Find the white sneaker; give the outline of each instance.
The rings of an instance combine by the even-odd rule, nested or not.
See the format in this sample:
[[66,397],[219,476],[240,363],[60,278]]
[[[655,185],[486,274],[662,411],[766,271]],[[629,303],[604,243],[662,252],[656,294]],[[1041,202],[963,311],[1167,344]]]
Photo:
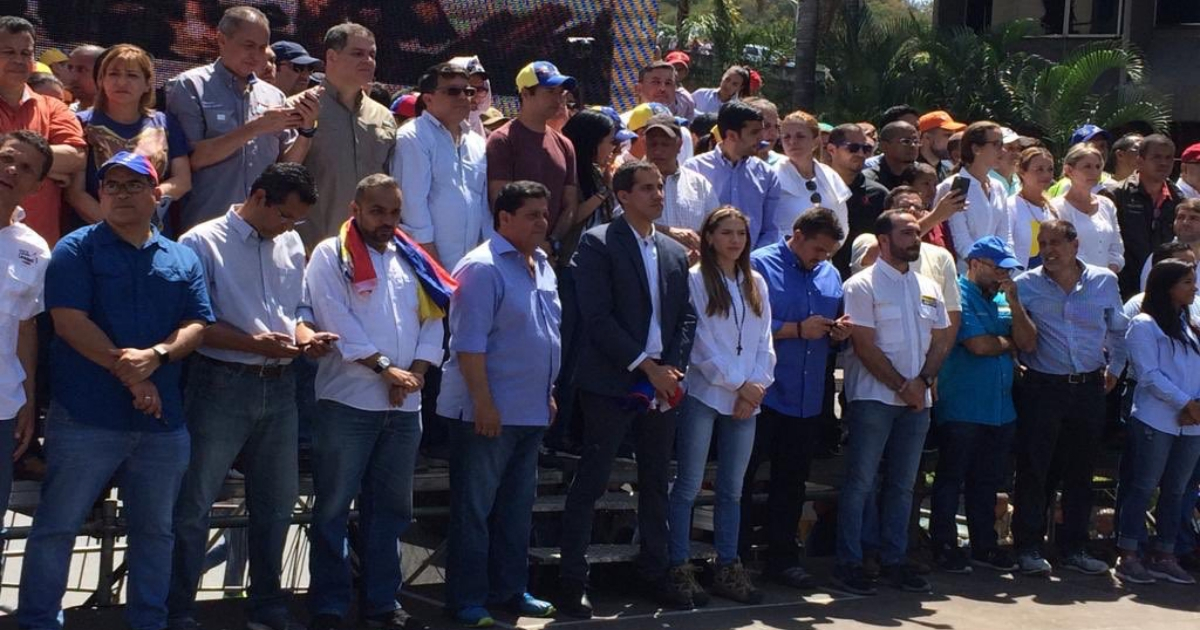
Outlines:
[[1063,559],[1061,563],[1063,567],[1074,571],[1088,575],[1100,575],[1108,572],[1110,568],[1106,563],[1090,556],[1085,552],[1081,551]]
[[1029,576],[1048,576],[1051,572],[1052,568],[1049,562],[1043,558],[1036,552],[1024,552],[1017,555],[1017,562],[1020,573]]

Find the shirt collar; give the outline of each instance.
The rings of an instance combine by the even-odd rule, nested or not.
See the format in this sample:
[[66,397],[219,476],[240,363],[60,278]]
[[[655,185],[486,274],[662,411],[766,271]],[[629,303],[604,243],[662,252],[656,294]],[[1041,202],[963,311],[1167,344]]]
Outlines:
[[1185,197],[1200,197],[1200,191],[1190,185],[1181,177],[1176,180],[1176,186],[1183,193]]
[[[95,225],[96,235],[100,243],[105,245],[120,244],[124,244],[132,247],[132,245],[120,238],[106,221],[103,221]],[[157,229],[151,226],[151,235],[147,241],[139,248],[143,250],[153,247],[165,249],[165,240]]]
[[743,158],[734,163],[730,161],[721,150],[721,143],[719,143],[712,151],[718,163],[726,166],[731,169],[735,169],[749,161],[749,158]]
[[242,217],[236,211],[237,206],[231,206],[226,215],[228,223],[233,231],[244,241],[248,241],[254,236],[259,236],[257,230],[252,226]]
[[[445,131],[449,136],[450,132],[449,129],[438,119],[427,110],[424,110],[419,118],[419,119],[433,125],[437,129]],[[461,135],[471,131],[470,124],[466,121],[462,121],[459,126]],[[461,140],[463,136],[460,136],[460,142]]]
[[898,270],[889,264],[880,257],[872,267],[885,275],[890,279],[900,281],[913,274],[915,270],[911,267],[916,263],[909,263],[909,269],[907,273],[903,273]]
[[[234,75],[228,69],[219,57],[214,64],[213,74],[229,85],[235,85],[239,79]],[[247,77],[246,82],[248,87],[253,87],[259,80],[255,74],[253,72]]]
[[656,231],[652,222],[649,234],[644,237],[636,230],[632,224],[627,221],[626,222],[635,239],[636,240],[644,244],[653,244]]
[[[510,241],[497,232],[495,232],[490,240],[489,246],[494,254],[499,256],[514,255],[520,255],[520,253]],[[545,253],[540,247],[534,249],[533,258],[540,264],[548,260]]]

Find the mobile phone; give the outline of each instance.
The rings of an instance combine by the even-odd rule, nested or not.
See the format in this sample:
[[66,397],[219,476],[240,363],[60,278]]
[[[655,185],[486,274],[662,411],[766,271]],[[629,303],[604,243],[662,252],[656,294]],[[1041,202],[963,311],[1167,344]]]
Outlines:
[[970,180],[960,176],[954,179],[951,186],[951,193],[960,193],[965,198],[967,195],[970,188]]

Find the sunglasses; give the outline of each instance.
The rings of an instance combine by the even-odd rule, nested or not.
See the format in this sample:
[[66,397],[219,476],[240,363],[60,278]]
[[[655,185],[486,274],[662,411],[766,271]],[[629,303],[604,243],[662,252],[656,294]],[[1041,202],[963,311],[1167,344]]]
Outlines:
[[113,195],[117,195],[123,193],[134,195],[139,194],[147,190],[150,186],[146,181],[132,180],[123,183],[115,181],[106,181],[102,183],[102,189],[106,194]]
[[468,97],[473,97],[477,92],[476,88],[470,87],[456,87],[438,88],[437,91],[443,92],[451,97],[458,97],[461,95],[465,95]]
[[820,205],[822,200],[822,196],[817,190],[817,186],[814,180],[805,181],[805,188],[811,193],[810,202],[815,205]]
[[845,149],[852,153],[864,153],[869,154],[873,153],[875,147],[873,144],[867,143],[844,142],[834,145]]

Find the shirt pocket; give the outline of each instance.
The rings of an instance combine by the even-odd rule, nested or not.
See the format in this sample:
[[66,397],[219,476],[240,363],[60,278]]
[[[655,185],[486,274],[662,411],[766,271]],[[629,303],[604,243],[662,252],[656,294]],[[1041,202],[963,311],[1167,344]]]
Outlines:
[[147,280],[149,292],[148,297],[156,303],[167,305],[175,305],[182,310],[186,300],[190,279],[185,269],[163,262],[156,261],[151,264]]
[[898,349],[904,345],[906,334],[903,323],[903,314],[901,306],[896,304],[876,304],[875,309],[876,340],[881,350],[887,351]]
[[18,319],[26,319],[30,311],[35,310],[36,303],[39,299],[39,291],[36,285],[37,277],[37,271],[35,266],[25,264],[19,261],[0,261],[0,269],[4,269],[3,284],[0,288],[0,312],[10,315]]
[[217,101],[207,101],[202,99],[201,104],[206,129],[205,138],[212,138],[223,135],[232,131],[240,125],[236,109],[228,103]]

